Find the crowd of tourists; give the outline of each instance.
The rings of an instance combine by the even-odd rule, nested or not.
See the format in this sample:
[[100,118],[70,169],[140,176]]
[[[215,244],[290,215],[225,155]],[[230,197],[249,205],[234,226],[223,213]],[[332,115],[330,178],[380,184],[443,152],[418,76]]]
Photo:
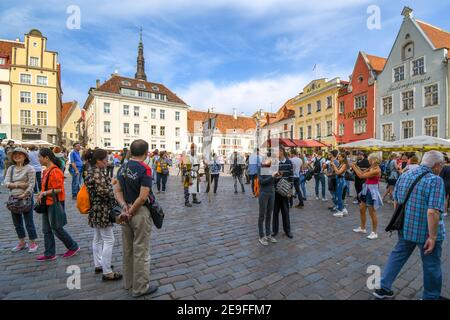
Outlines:
[[[70,258],[79,252],[80,247],[66,230],[64,171],[68,170],[71,177],[71,197],[78,202],[83,191],[88,195],[87,223],[93,230],[92,245],[94,272],[102,275],[104,281],[124,280],[124,286],[135,297],[154,293],[158,288],[150,285],[150,237],[152,226],[149,204],[156,199],[155,194],[170,190],[168,184],[171,167],[178,167],[184,192],[185,207],[201,204],[199,193],[217,194],[219,187],[219,176],[224,173],[224,162],[214,153],[210,159],[200,159],[194,144],[178,159],[163,151],[150,151],[148,143],[137,139],[126,149],[116,153],[97,148],[83,150],[78,142],[69,153],[57,147],[52,149],[31,147],[27,150],[10,143],[5,147],[0,147],[0,183],[9,190],[8,204],[18,240],[13,252],[25,250],[33,254],[39,250],[33,212],[41,213],[44,238],[44,253],[36,257],[38,261],[51,261],[57,259],[55,251],[55,235],[68,249],[62,258]],[[424,299],[439,299],[442,281],[441,262],[442,243],[445,237],[443,218],[449,209],[450,179],[450,166],[448,158],[442,152],[430,151],[420,156],[414,153],[392,154],[384,162],[379,153],[368,154],[362,151],[355,154],[333,150],[326,153],[319,150],[312,154],[302,154],[295,149],[287,150],[280,146],[277,151],[273,150],[263,155],[258,148],[253,154],[244,155],[234,152],[227,160],[235,194],[248,192],[252,197],[258,198],[259,213],[257,230],[260,244],[264,246],[278,242],[280,212],[283,232],[291,240],[294,236],[289,215],[292,209],[304,209],[306,201],[330,201],[329,210],[333,217],[342,218],[359,211],[358,225],[353,232],[367,235],[370,240],[379,238],[377,211],[385,202],[396,207],[400,204],[405,207],[404,227],[399,233],[399,239],[387,262],[379,289],[374,294],[379,298],[393,297],[392,284],[416,246],[420,249],[424,272]],[[114,244],[114,223],[122,226],[123,263],[122,272],[115,271],[111,263]],[[315,184],[311,196],[307,191],[307,183]],[[367,211],[371,222],[370,234],[367,228]],[[380,187],[385,180],[387,190],[382,194]],[[360,209],[352,210],[350,203],[358,205]]]

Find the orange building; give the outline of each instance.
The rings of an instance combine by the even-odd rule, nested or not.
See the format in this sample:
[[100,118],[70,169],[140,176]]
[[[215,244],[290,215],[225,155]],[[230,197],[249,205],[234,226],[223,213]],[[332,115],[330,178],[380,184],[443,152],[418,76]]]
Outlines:
[[349,84],[339,89],[338,98],[337,127],[336,140],[338,144],[344,144],[354,141],[363,140],[375,137],[375,108],[376,80],[378,75],[383,69],[387,59],[359,52],[352,75],[350,77]]

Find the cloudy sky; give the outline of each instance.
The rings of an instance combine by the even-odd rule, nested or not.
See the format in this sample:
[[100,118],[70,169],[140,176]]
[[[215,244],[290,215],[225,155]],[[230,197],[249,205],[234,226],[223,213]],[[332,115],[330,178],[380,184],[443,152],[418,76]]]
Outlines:
[[[64,101],[77,100],[83,105],[89,88],[95,85],[95,79],[107,80],[116,69],[123,76],[134,77],[140,26],[142,27],[146,64],[146,71],[149,81],[163,83],[194,108],[204,110],[211,106],[222,112],[231,112],[234,107],[248,115],[260,108],[275,111],[288,99],[298,94],[309,81],[316,77],[339,78],[346,79],[351,72],[359,49],[375,55],[387,56],[402,21],[401,12],[404,5],[411,5],[417,18],[450,31],[450,0],[409,1],[373,0],[202,0],[105,0],[49,0],[43,1],[21,0],[1,0],[0,5],[0,38],[14,40],[34,28],[40,29],[48,39],[48,49],[58,51],[62,69]],[[80,7],[81,29],[66,28],[71,4]],[[370,29],[366,26],[374,5],[380,9],[380,29]]]

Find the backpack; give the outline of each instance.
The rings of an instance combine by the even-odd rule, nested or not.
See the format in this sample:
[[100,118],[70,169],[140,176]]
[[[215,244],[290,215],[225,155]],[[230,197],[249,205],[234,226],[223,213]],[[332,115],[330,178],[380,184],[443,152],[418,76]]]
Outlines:
[[320,159],[318,159],[316,158],[313,165],[313,173],[316,174],[320,174],[322,170],[321,163],[322,158]]
[[87,189],[86,184],[83,184],[80,189],[80,190],[77,195],[77,199],[76,201],[78,210],[79,210],[81,214],[87,214],[91,208],[90,199],[89,193]]
[[387,160],[385,163],[385,173],[387,177],[389,177],[391,173],[391,171],[390,164],[391,160]]

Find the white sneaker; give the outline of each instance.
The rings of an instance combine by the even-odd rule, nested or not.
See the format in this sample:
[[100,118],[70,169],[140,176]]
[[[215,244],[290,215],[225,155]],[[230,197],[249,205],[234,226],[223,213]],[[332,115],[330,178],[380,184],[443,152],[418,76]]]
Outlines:
[[268,242],[272,243],[276,243],[278,242],[275,238],[271,236],[267,236],[266,239]]
[[362,233],[366,234],[367,233],[366,229],[363,229],[360,227],[357,228],[352,230],[357,233]]
[[316,196],[316,200],[320,200],[320,198]]
[[359,204],[359,202],[360,201],[357,200],[353,201],[353,204]]
[[343,215],[348,215],[348,212],[346,208],[345,207],[342,211]]
[[338,211],[332,215],[335,217],[343,217],[344,215],[342,211]]
[[322,198],[322,201],[328,201],[327,198]]
[[378,236],[375,232],[371,232],[369,236],[367,236],[368,239],[373,240],[378,238]]
[[259,241],[262,245],[267,246],[269,245],[268,241],[267,241],[266,237],[262,237],[264,238],[259,238]]

